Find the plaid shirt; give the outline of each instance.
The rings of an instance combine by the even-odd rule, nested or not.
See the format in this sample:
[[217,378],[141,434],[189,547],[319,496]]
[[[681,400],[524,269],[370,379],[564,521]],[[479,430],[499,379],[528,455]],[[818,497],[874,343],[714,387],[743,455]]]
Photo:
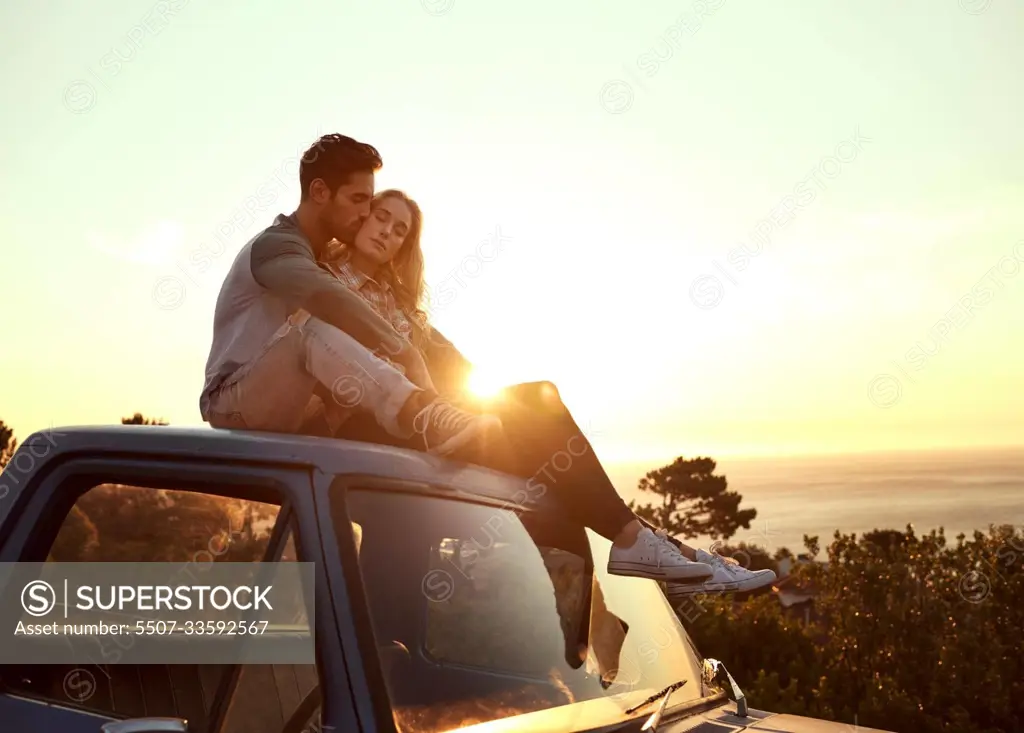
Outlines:
[[393,292],[389,284],[372,278],[353,267],[341,256],[323,261],[323,266],[349,288],[359,294],[379,315],[390,323],[400,335],[408,341],[411,341],[412,327],[406,315],[398,305]]

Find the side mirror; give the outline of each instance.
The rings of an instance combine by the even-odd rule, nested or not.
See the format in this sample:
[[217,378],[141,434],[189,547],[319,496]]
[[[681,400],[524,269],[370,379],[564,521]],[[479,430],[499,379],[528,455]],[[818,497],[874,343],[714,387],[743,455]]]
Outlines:
[[706,658],[703,663],[702,680],[706,685],[724,688],[728,698],[737,703],[737,717],[747,717],[747,706],[744,694],[723,663],[716,659]]
[[101,726],[102,733],[188,733],[188,724],[186,719],[163,717],[153,717],[151,718],[138,718],[109,722]]

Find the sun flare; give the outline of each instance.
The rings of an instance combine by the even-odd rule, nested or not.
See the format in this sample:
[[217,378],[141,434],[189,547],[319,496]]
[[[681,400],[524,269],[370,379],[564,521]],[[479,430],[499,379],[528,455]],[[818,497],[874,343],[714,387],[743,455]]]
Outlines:
[[508,386],[506,381],[493,372],[474,367],[467,381],[467,385],[470,392],[475,396],[479,398],[491,398],[496,396],[504,387]]

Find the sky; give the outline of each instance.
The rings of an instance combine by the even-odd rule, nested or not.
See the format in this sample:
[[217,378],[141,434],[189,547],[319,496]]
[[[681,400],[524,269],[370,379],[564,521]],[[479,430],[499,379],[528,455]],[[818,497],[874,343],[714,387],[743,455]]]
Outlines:
[[0,360],[0,417],[21,436],[52,425],[111,423],[138,410],[178,425],[200,425],[198,402],[220,282],[242,244],[298,202],[297,158],[321,134],[338,131],[375,144],[385,160],[376,185],[406,189],[425,210],[424,246],[434,323],[477,364],[476,385],[551,379],[603,457],[613,461],[658,461],[680,455],[751,455],[1024,445],[1024,206],[1024,141],[1021,137],[1024,5],[1007,0],[798,2],[541,0],[380,0],[254,4],[233,0],[107,0],[37,4],[17,0],[0,6],[0,90],[7,110],[0,148],[0,286],[5,314]]

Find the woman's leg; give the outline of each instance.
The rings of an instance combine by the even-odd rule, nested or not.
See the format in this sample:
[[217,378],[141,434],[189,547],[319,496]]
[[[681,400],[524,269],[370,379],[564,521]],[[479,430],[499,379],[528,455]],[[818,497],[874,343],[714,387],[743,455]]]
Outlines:
[[[616,567],[615,572],[652,576],[645,563],[650,562],[681,578],[698,578],[711,576],[711,568],[697,561],[696,551],[671,538],[667,538],[673,548],[666,555],[659,547],[661,541],[649,533],[639,542],[643,530],[657,531],[655,527],[637,517],[619,495],[587,439],[560,398],[557,388],[548,381],[515,385],[505,389],[489,408],[501,418],[507,443],[504,450],[484,455],[477,461],[493,468],[529,478],[536,486],[549,488],[577,521],[613,542],[613,551],[609,569]],[[690,563],[680,562],[680,555]]]
[[[635,516],[619,495],[588,441],[561,400],[553,384],[542,382],[517,385],[507,389],[498,402],[504,406],[498,410],[515,457],[521,462],[520,473],[537,481],[549,481],[556,494],[578,521],[613,541],[608,570],[612,573],[665,579],[670,599],[700,593],[714,593],[753,590],[771,584],[777,578],[771,570],[750,571],[729,560],[688,546],[672,537],[664,536],[666,543],[651,533],[659,529]],[[643,537],[641,530],[652,530]],[[667,543],[669,552],[661,550]]]
[[507,387],[488,408],[501,419],[507,443],[504,450],[495,449],[479,456],[479,462],[490,467],[532,479],[536,485],[552,491],[563,505],[583,524],[611,541],[631,544],[641,526],[636,517],[618,494],[585,436],[562,402],[556,388],[550,382],[534,382]]

